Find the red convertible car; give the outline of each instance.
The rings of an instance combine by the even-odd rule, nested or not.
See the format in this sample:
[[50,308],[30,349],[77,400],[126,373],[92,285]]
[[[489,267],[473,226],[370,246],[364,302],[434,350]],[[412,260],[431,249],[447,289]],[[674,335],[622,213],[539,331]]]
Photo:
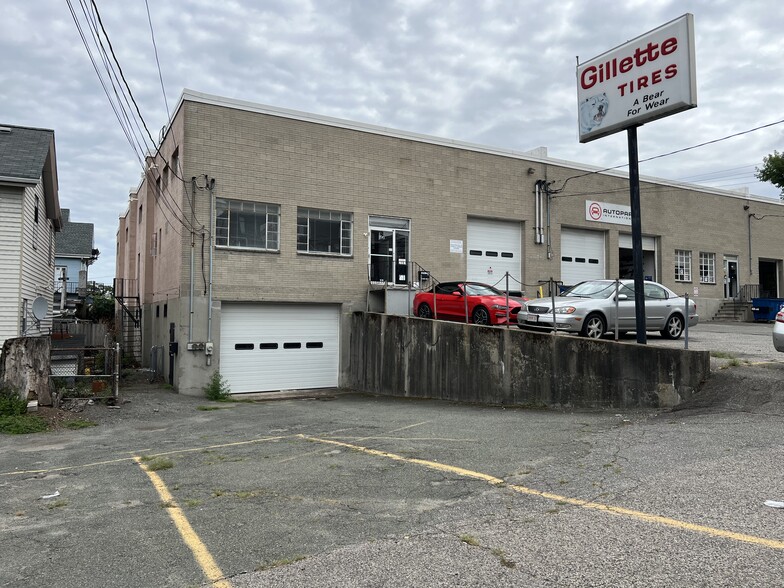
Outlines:
[[[467,317],[473,324],[488,325],[497,325],[516,324],[518,314],[526,298],[508,296],[490,285],[476,282],[443,282],[426,291],[417,293],[414,298],[413,307],[415,315],[421,318],[432,318],[465,322]],[[464,295],[467,288],[468,297]]]

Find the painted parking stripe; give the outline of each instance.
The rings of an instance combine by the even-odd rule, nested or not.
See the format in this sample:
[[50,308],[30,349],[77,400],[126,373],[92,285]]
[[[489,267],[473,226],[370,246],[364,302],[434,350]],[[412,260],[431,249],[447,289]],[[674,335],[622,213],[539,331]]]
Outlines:
[[215,588],[231,588],[231,583],[225,577],[207,548],[193,529],[183,512],[159,475],[155,472],[148,469],[143,463],[141,457],[134,456],[134,460],[149,477],[160,498],[167,507],[166,510],[185,543],[191,551],[197,563],[201,568],[204,574]]
[[[175,455],[245,445],[254,444],[271,441],[276,441],[291,437],[289,436],[277,436],[275,437],[266,437],[242,441],[226,443],[161,452],[153,454],[149,454],[149,457],[157,457],[169,455]],[[39,474],[93,467],[131,461],[135,459],[134,457],[124,457],[115,459],[76,465],[30,470],[20,470],[1,472],[0,476],[9,476]],[[140,453],[138,449],[135,453]]]
[[768,539],[691,523],[671,518],[616,506],[573,498],[533,489],[518,485],[506,484],[502,479],[483,473],[424,459],[410,458],[396,454],[334,440],[300,435],[298,436],[309,441],[338,446],[370,455],[423,466],[430,469],[451,473],[464,477],[480,480],[496,486],[503,486],[521,494],[536,496],[552,501],[561,502],[584,508],[632,518],[637,520],[741,542],[753,544],[773,549],[784,550],[784,541]]

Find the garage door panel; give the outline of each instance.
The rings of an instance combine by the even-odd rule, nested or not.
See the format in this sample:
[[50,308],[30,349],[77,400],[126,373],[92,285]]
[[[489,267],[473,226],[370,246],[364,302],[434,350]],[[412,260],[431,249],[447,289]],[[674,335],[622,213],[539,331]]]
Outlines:
[[333,306],[224,304],[221,317],[221,371],[233,393],[328,387],[336,387],[338,383],[339,333],[339,307]]
[[[506,272],[510,273],[510,289],[515,290],[520,289],[522,252],[521,239],[521,227],[519,222],[502,221],[487,219],[469,218],[467,233],[467,279],[492,284],[503,278]],[[506,282],[500,282],[497,287],[504,288]]]
[[605,237],[603,232],[577,229],[562,229],[561,238],[561,279],[565,286],[573,285],[586,280],[605,278]]

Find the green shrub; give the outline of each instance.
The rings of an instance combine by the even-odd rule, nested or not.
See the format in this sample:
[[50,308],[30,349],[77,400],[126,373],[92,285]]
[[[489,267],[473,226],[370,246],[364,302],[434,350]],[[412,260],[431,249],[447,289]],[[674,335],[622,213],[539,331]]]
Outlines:
[[218,401],[227,401],[230,396],[230,387],[219,371],[214,371],[209,382],[203,389],[206,396],[209,400]]
[[0,416],[0,433],[7,434],[26,434],[46,431],[48,428],[46,422],[38,416],[24,414],[22,415]]
[[0,386],[0,416],[16,416],[25,414],[27,410],[27,401],[19,395],[17,391],[8,386]]

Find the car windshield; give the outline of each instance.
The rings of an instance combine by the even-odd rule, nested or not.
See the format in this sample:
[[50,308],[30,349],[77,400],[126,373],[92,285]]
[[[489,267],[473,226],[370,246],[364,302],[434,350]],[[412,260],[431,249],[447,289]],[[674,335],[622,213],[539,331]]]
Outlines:
[[500,291],[491,286],[483,284],[474,283],[466,284],[468,295],[473,296],[503,296],[504,294]]
[[614,294],[615,290],[615,282],[605,282],[590,281],[577,284],[564,292],[561,296],[567,296],[591,298],[607,298]]

